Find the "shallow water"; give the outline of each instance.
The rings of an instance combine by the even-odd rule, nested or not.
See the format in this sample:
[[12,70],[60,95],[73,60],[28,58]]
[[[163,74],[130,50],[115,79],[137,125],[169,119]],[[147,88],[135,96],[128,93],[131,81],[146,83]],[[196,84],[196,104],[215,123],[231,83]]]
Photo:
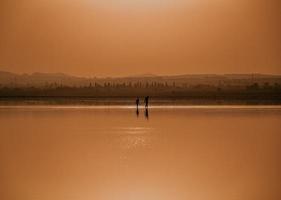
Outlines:
[[149,109],[147,113],[141,107],[138,116],[133,106],[50,106],[46,105],[38,106],[0,106],[0,199],[7,200],[94,200],[188,200],[262,200],[266,199],[275,200],[281,199],[281,156],[281,107],[276,106],[155,106]]

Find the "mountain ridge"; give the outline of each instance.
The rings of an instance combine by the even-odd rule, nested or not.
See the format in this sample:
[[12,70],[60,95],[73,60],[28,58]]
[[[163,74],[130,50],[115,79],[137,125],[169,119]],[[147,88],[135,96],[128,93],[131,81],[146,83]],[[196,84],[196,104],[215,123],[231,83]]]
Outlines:
[[263,84],[267,82],[270,84],[278,83],[279,85],[281,82],[281,75],[263,74],[258,73],[246,74],[193,74],[171,75],[165,75],[145,74],[128,76],[120,77],[104,77],[100,78],[94,77],[92,78],[75,76],[63,73],[48,73],[36,72],[29,74],[19,74],[6,71],[0,71],[0,86],[3,86],[7,87],[11,86],[16,87],[20,87],[29,86],[40,87],[51,84],[63,85],[68,86],[85,86],[96,83],[102,84],[109,83],[134,83],[138,82],[145,83],[150,83],[154,82],[161,83],[195,85],[200,85],[204,84],[211,85],[226,84],[230,85],[249,84],[255,82]]

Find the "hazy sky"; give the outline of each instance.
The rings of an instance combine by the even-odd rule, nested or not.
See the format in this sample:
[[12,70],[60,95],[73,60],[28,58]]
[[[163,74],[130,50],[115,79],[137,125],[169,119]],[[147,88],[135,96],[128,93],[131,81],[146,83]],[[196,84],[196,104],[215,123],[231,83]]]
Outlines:
[[76,75],[89,76],[114,76],[149,73],[158,74],[216,73],[281,73],[281,0],[275,0],[120,0],[0,0],[0,70],[4,70],[21,73],[40,72],[62,72]]

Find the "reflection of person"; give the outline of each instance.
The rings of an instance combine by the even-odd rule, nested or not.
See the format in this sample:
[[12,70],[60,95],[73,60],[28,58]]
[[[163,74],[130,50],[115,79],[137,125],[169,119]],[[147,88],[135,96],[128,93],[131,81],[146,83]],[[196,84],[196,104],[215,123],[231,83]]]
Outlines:
[[146,108],[145,111],[145,116],[147,120],[149,119],[149,115],[148,108]]
[[137,107],[136,112],[137,118],[139,115],[139,109]]
[[148,108],[148,106],[149,96],[146,96],[144,101],[145,103],[145,107]]

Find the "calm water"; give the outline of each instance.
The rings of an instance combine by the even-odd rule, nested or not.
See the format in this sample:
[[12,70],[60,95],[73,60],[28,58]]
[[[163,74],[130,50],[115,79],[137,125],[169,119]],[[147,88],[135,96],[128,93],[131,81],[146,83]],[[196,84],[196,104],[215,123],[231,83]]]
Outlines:
[[209,106],[155,107],[149,109],[148,114],[141,108],[138,116],[133,107],[117,106],[0,106],[0,200],[188,200],[281,200],[281,107],[269,106]]

